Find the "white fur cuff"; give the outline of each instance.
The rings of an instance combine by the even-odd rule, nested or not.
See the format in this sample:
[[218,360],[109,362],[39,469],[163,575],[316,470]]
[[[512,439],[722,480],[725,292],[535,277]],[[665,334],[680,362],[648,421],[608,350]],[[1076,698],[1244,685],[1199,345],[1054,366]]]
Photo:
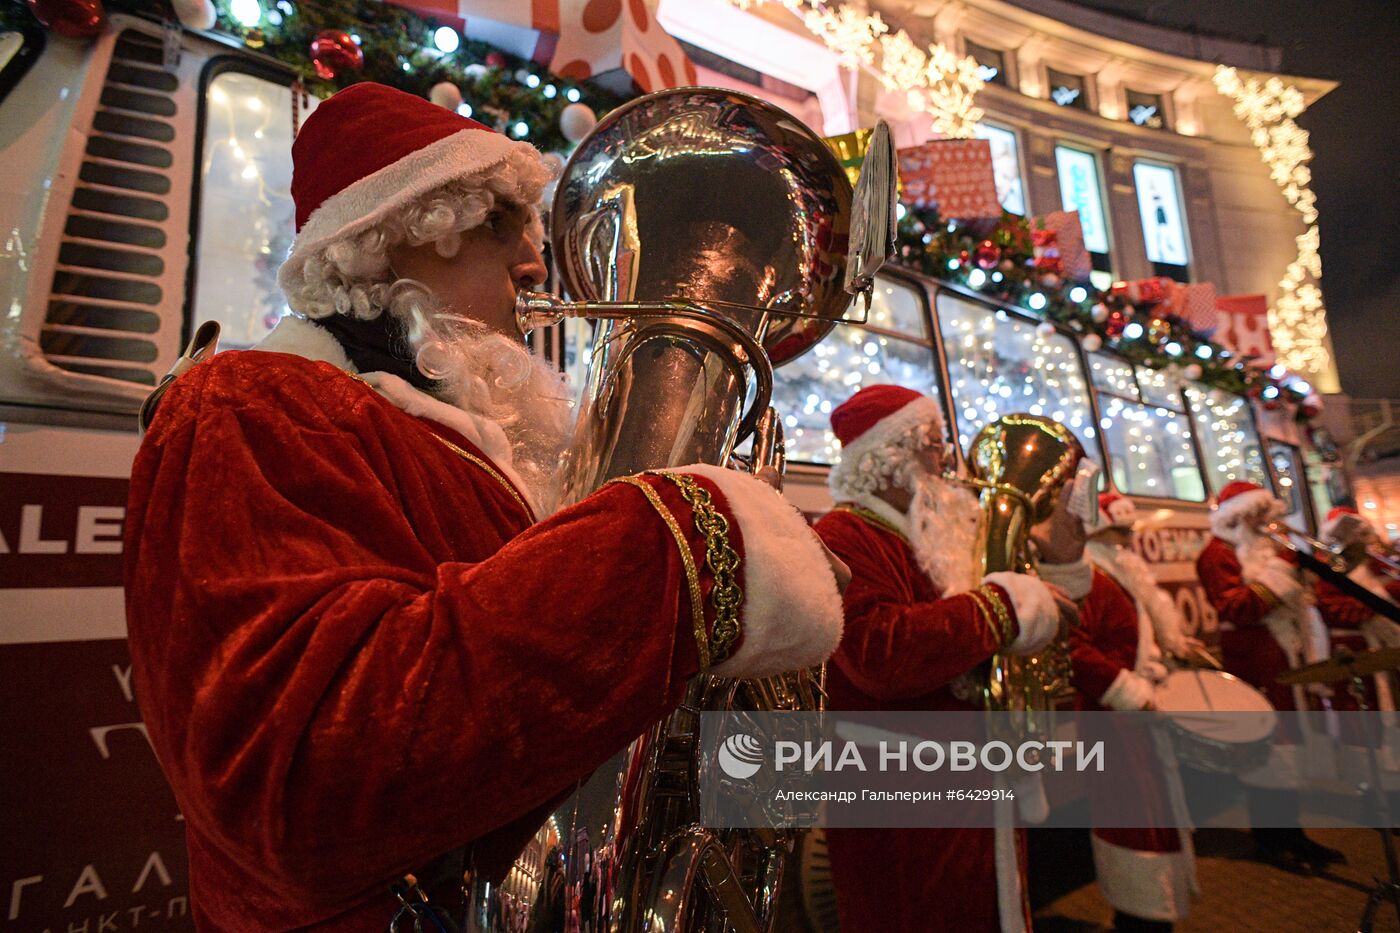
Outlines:
[[744,595],[741,614],[742,640],[736,653],[712,670],[717,675],[729,677],[761,676],[818,665],[833,654],[841,638],[843,615],[842,600],[820,541],[800,513],[769,485],[745,473],[709,465],[693,465],[675,471],[706,477],[721,490],[742,533],[744,552]]
[[1154,691],[1149,681],[1125,668],[1120,670],[1114,681],[1099,699],[1099,704],[1114,710],[1125,711],[1134,711],[1143,709],[1153,698]]
[[1046,646],[1058,633],[1060,616],[1058,605],[1046,585],[1040,580],[1029,575],[1007,572],[998,572],[985,576],[982,582],[998,585],[1007,592],[1011,599],[1019,630],[1017,637],[1006,649],[1008,653],[1020,655],[1034,654]]
[[1093,567],[1085,556],[1077,562],[1062,564],[1040,564],[1038,568],[1039,576],[1046,582],[1057,586],[1064,590],[1070,598],[1077,601],[1086,597],[1092,588],[1093,576]]

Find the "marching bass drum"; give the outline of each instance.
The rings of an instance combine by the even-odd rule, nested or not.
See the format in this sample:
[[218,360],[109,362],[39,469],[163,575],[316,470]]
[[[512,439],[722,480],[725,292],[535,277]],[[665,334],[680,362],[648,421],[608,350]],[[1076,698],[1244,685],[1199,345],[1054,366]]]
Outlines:
[[1156,709],[1166,717],[1180,760],[1208,772],[1238,774],[1260,766],[1268,759],[1273,735],[1278,723],[1277,711],[1263,694],[1234,675],[1221,671],[1197,669],[1173,671],[1157,689],[1154,698]]

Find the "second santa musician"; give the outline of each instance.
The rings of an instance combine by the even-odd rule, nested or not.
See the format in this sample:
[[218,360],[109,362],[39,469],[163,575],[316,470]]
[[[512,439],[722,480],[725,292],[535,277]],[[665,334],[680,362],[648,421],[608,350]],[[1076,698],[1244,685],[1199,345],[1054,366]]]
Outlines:
[[[1081,624],[1069,635],[1075,683],[1083,709],[1135,711],[1151,708],[1155,685],[1168,675],[1163,656],[1184,654],[1193,642],[1184,635],[1181,616],[1170,597],[1156,585],[1145,562],[1130,547],[1136,512],[1131,500],[1108,492],[1099,497],[1099,526],[1086,542],[1081,521],[1060,507],[1037,538],[1043,575],[1081,601]],[[1156,828],[1094,828],[1091,841],[1098,884],[1115,911],[1114,928],[1119,933],[1166,933],[1187,914],[1196,883],[1190,836],[1169,827],[1172,816],[1182,826],[1190,816],[1173,812],[1167,781],[1180,781],[1169,764],[1158,760],[1156,748],[1132,743],[1124,751],[1134,754],[1139,806],[1156,808]],[[1110,792],[1091,794],[1091,815]]]
[[[836,505],[815,527],[827,546],[850,567],[852,578],[845,594],[845,630],[828,675],[829,706],[838,710],[970,710],[974,703],[953,690],[953,682],[999,651],[1034,653],[1046,645],[1075,610],[1034,577],[1000,572],[979,580],[975,562],[976,499],[961,486],[940,478],[945,458],[944,425],[937,403],[915,391],[891,385],[868,386],[833,411],[830,421],[843,450],[829,480]],[[1004,878],[1024,880],[1024,853],[998,850],[993,829],[831,829],[827,834],[842,933],[1022,931],[1029,927],[1021,884],[997,885],[999,860]]]

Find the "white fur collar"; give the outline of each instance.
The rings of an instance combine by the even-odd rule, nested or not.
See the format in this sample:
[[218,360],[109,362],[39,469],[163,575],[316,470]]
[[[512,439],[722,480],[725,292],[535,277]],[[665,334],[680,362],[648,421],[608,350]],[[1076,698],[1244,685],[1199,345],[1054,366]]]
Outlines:
[[264,351],[286,353],[315,361],[327,362],[346,372],[359,373],[347,356],[342,346],[328,330],[305,319],[292,315],[287,315],[282,318],[268,335],[252,349]]
[[[497,423],[444,402],[415,388],[398,376],[382,372],[364,373],[364,379],[387,401],[411,416],[436,422],[452,429],[480,450],[530,504],[538,515],[540,507],[514,468],[512,452],[504,431]],[[283,318],[254,350],[288,353],[314,361],[327,362],[348,373],[359,373],[333,335],[324,328],[300,317],[290,315]]]

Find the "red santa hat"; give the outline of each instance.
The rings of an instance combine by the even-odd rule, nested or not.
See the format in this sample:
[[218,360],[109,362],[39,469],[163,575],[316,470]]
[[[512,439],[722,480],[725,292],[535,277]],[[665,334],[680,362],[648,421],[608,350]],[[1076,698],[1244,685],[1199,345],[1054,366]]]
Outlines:
[[926,426],[934,437],[941,439],[944,433],[944,420],[938,403],[920,392],[896,385],[880,384],[865,387],[831,412],[831,427],[842,447],[840,461],[832,471],[829,482],[835,496],[849,498],[862,492],[872,492],[884,485],[882,480],[905,458],[900,453],[919,426]]
[[300,128],[292,147],[293,171],[291,191],[295,206],[296,235],[290,255],[279,271],[279,284],[290,296],[302,284],[306,262],[337,240],[364,232],[408,203],[449,182],[486,179],[509,162],[519,164],[517,202],[534,206],[547,175],[538,152],[527,143],[514,141],[488,127],[417,96],[369,81],[348,87],[321,103]]
[[1329,511],[1320,529],[1320,538],[1330,543],[1350,543],[1357,538],[1356,532],[1361,526],[1370,527],[1357,509],[1350,506],[1336,506]]
[[1278,505],[1278,501],[1273,494],[1257,483],[1241,480],[1234,480],[1221,489],[1210,518],[1212,531],[1219,537],[1227,537],[1221,531],[1230,529],[1237,524],[1242,517],[1254,512],[1272,508]]
[[1098,498],[1099,517],[1098,532],[1113,529],[1131,529],[1137,519],[1136,507],[1132,500],[1117,493],[1107,492],[1100,494]]

